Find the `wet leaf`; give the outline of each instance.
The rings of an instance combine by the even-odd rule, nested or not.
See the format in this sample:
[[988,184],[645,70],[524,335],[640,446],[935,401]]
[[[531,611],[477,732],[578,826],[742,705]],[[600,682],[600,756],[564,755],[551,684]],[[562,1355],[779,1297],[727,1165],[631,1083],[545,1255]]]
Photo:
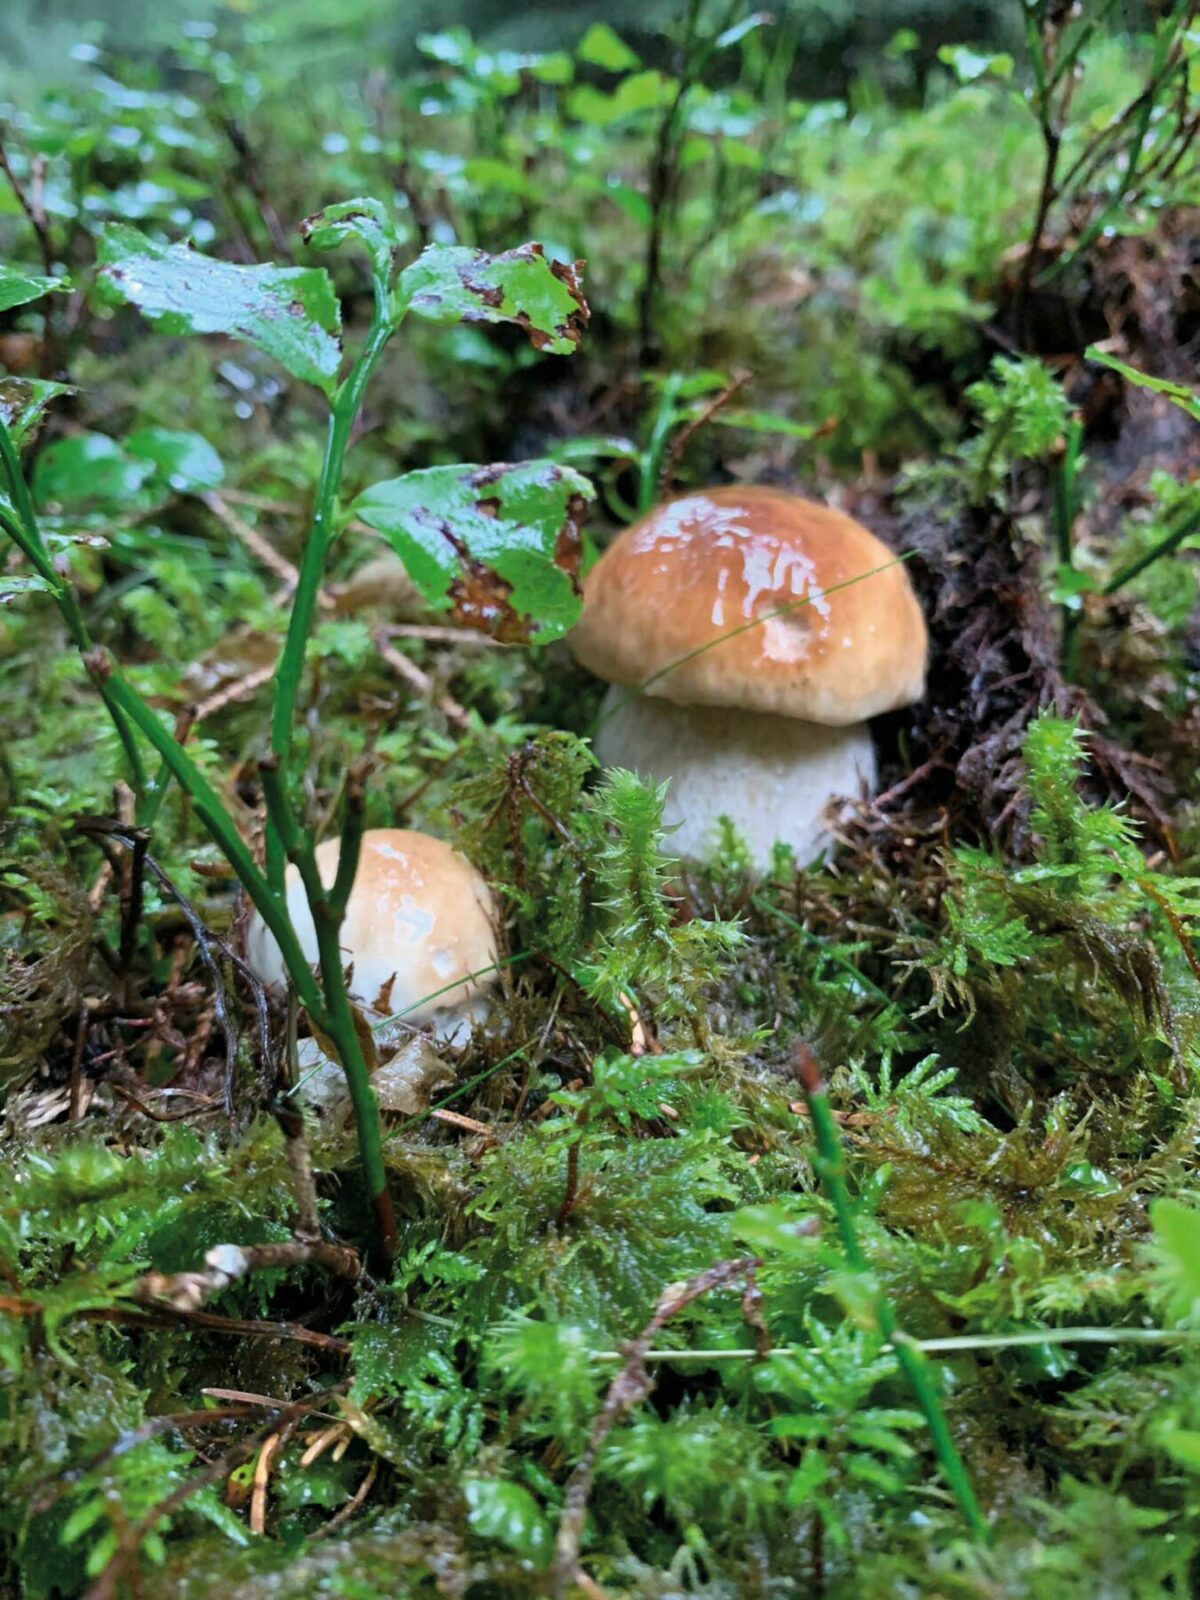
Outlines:
[[36,575],[10,575],[0,574],[0,606],[6,606],[16,599],[30,593],[43,592],[51,592],[51,585],[44,579]]
[[224,467],[217,452],[201,435],[185,430],[174,430],[156,427],[139,430],[127,436],[124,443],[127,452],[138,459],[150,462],[172,490],[178,493],[192,493],[215,488],[224,480]]
[[55,504],[74,511],[97,505],[118,505],[135,496],[154,470],[150,462],[133,460],[116,441],[104,434],[86,433],[55,441],[39,457],[34,476],[34,498],[42,505]]
[[636,69],[641,65],[640,59],[608,24],[602,21],[595,21],[585,32],[576,49],[576,59],[609,72],[622,72]]
[[466,1480],[463,1486],[469,1509],[470,1526],[479,1537],[496,1540],[531,1561],[540,1569],[548,1564],[552,1546],[552,1535],[548,1520],[532,1494],[520,1485],[498,1480],[473,1478]]
[[452,608],[460,621],[507,643],[527,642],[536,631],[539,644],[563,635],[576,619],[580,608],[578,572],[581,551],[580,528],[585,502],[595,493],[586,479],[570,468],[544,460],[512,465],[434,467],[372,485],[357,499],[353,513],[386,536],[417,586],[435,606]]
[[548,260],[540,243],[531,242],[497,256],[462,247],[430,246],[401,274],[397,294],[398,307],[436,322],[508,322],[520,326],[537,349],[566,355],[577,347],[590,314],[582,292],[582,263],[569,264]]
[[290,374],[332,394],[341,357],[339,304],[324,268],[281,268],[271,264],[241,266],[210,258],[182,244],[162,245],[126,224],[111,224],[105,229],[99,245],[100,282],[109,298],[135,306],[167,334],[225,333],[254,346],[280,362]]
[[393,254],[399,242],[394,223],[383,205],[377,200],[370,198],[358,198],[329,206],[304,220],[300,226],[301,236],[311,248],[323,251],[335,249],[354,239],[370,254],[376,275],[387,277],[390,273]]
[[67,280],[51,278],[46,276],[29,274],[8,266],[0,265],[0,312],[32,302],[51,292],[61,292],[69,287]]
[[13,377],[0,380],[0,415],[16,444],[20,445],[39,423],[47,407],[58,396],[73,392],[71,386],[43,380],[30,380]]

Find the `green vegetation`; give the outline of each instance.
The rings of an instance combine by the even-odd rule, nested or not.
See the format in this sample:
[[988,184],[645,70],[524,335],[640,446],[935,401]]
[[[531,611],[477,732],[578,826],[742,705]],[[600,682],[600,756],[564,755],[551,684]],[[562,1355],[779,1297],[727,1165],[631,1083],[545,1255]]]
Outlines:
[[[305,4],[196,18],[139,55],[89,36],[0,112],[0,1589],[20,1600],[243,1596],[761,1597],[1023,1600],[1191,1595],[1200,1575],[1200,832],[1193,798],[1200,759],[1197,7],[1159,6],[1141,34],[1112,0],[1024,0],[988,39],[942,41],[897,24],[824,99],[812,92],[808,14],[691,0],[635,18],[578,18],[543,51],[454,27],[383,54],[370,5],[337,35]],[[882,778],[823,865],[777,855],[756,878],[732,819],[713,859],[676,862],[658,791],[590,753],[602,693],[565,648],[589,565],[613,533],[675,487],[774,482],[844,505],[905,554],[931,628],[927,699],[875,724]],[[461,1048],[434,1048],[398,1018],[371,1028],[354,1006],[338,938],[365,828],[418,827],[452,840],[492,885],[500,915],[497,997]],[[251,905],[280,943],[293,995],[266,995],[240,957]],[[309,969],[283,893],[289,861],[303,880],[321,960]],[[314,850],[340,836],[337,882],[320,884]]]

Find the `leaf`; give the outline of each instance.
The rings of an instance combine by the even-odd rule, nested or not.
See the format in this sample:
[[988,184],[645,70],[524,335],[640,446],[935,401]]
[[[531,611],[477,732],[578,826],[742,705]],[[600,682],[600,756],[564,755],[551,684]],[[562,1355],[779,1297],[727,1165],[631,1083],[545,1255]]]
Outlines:
[[73,392],[72,386],[44,380],[30,380],[12,377],[0,379],[0,417],[8,429],[14,443],[19,446],[39,423],[44,412],[51,402],[60,395]]
[[354,514],[386,536],[419,589],[437,606],[451,605],[460,621],[507,643],[527,642],[536,630],[539,644],[562,635],[577,618],[581,602],[577,575],[581,551],[580,526],[585,502],[595,494],[587,480],[570,468],[542,460],[513,465],[454,465],[420,470],[370,486],[355,501]]
[[713,423],[754,432],[772,433],[798,439],[810,439],[817,431],[817,425],[799,423],[776,413],[764,410],[736,409],[718,411],[710,419]]
[[340,309],[329,277],[323,268],[281,268],[271,264],[241,266],[210,258],[184,244],[162,245],[126,224],[109,224],[99,244],[100,282],[114,301],[132,304],[169,334],[228,334],[259,349],[280,362],[290,374],[332,395],[341,358]]
[[595,21],[586,31],[576,48],[577,60],[610,72],[623,72],[637,69],[641,64],[640,59],[635,53],[608,24],[602,21]]
[[51,292],[61,292],[69,287],[68,280],[29,274],[8,266],[0,265],[0,312],[34,301]]
[[149,461],[135,461],[109,436],[97,433],[86,433],[55,441],[38,459],[34,476],[34,496],[40,505],[56,504],[75,511],[94,505],[119,505],[135,496],[154,470]]
[[392,259],[400,240],[394,224],[384,205],[372,198],[359,198],[331,205],[304,220],[300,226],[301,236],[310,247],[321,251],[336,249],[349,240],[357,240],[371,257],[376,276],[390,278]]
[[1136,386],[1163,395],[1194,419],[1200,422],[1200,396],[1185,385],[1147,375],[1112,356],[1096,345],[1090,345],[1085,352],[1085,357],[1113,370]]
[[215,488],[224,480],[224,468],[218,453],[201,435],[188,431],[153,427],[137,431],[127,436],[124,442],[126,451],[133,457],[150,462],[158,469],[158,473],[176,493],[192,493]]
[[521,1485],[494,1479],[468,1478],[463,1487],[469,1510],[469,1523],[473,1531],[482,1538],[497,1540],[541,1569],[547,1567],[552,1547],[552,1536],[548,1520],[532,1494]]
[[35,592],[52,592],[50,584],[40,576],[34,575],[23,576],[0,574],[0,606],[7,606],[15,599],[25,594]]
[[1162,1197],[1150,1203],[1149,1214],[1161,1267],[1161,1280],[1170,1300],[1173,1313],[1181,1319],[1194,1318],[1200,1310],[1200,1210],[1169,1197]]
[[408,309],[434,322],[510,322],[521,327],[536,349],[561,354],[572,353],[591,315],[582,291],[582,263],[569,264],[547,260],[541,243],[531,242],[497,256],[463,247],[431,245],[400,275],[397,296],[399,314]]

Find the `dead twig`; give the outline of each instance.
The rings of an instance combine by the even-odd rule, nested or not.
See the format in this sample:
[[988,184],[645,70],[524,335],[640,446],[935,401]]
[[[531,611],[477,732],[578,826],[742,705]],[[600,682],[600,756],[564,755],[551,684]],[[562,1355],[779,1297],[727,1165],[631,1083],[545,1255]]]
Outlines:
[[317,1239],[285,1243],[240,1246],[231,1244],[217,1245],[205,1253],[206,1270],[169,1274],[150,1272],[142,1275],[131,1287],[132,1297],[152,1307],[164,1303],[175,1311],[193,1312],[199,1310],[207,1300],[253,1272],[304,1265],[320,1266],[335,1275],[355,1282],[361,1274],[361,1262],[357,1252],[350,1247]]
[[652,1392],[655,1381],[647,1368],[645,1357],[663,1326],[700,1296],[740,1278],[753,1285],[753,1274],[759,1263],[756,1257],[744,1257],[721,1262],[683,1283],[670,1286],[661,1294],[652,1319],[629,1347],[623,1368],[610,1384],[583,1455],[568,1479],[555,1545],[552,1579],[553,1600],[565,1600],[570,1586],[576,1579],[581,1541],[596,1463],[601,1449],[610,1431],[634,1406],[641,1403]]
[[374,635],[374,642],[382,660],[423,699],[432,702],[453,726],[461,730],[467,726],[468,718],[465,709],[447,693],[439,695],[431,678],[419,667],[391,645],[384,631],[380,630]]

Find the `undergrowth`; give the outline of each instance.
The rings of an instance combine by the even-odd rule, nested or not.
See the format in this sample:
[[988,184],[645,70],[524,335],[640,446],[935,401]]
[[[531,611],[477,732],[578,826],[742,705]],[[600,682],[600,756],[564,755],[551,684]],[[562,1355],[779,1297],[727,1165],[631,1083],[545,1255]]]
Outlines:
[[[598,19],[568,49],[519,51],[452,29],[424,36],[403,72],[371,69],[372,32],[347,30],[352,66],[294,75],[303,19],[189,26],[162,60],[82,47],[74,72],[42,96],[5,89],[0,416],[18,436],[54,582],[4,550],[0,631],[0,1374],[0,1589],[19,1598],[374,1596],[1058,1600],[1189,1595],[1200,1567],[1200,1198],[1196,1185],[1200,1008],[1195,426],[1194,7],[1166,7],[1153,35],[1122,33],[1103,0],[1073,9],[1029,3],[1025,57],[897,30],[882,58],[826,99],[800,98],[797,23],[700,3],[631,43]],[[336,831],[367,759],[362,824],[426,828],[453,841],[486,876],[500,909],[497,1001],[458,1052],[436,1051],[401,1020],[359,1044],[405,1091],[383,1111],[382,1155],[397,1210],[393,1265],[359,1273],[365,1188],[353,1131],[308,1081],[306,1134],[280,1084],[299,1020],[257,992],[237,960],[246,908],[185,787],[170,786],[145,834],[56,585],[257,850],[267,709],[322,458],[319,403],[237,327],[199,342],[169,322],[148,330],[93,282],[115,222],[153,251],[187,236],[212,263],[304,268],[352,228],[380,281],[428,245],[502,251],[539,237],[559,287],[582,256],[593,321],[570,363],[535,348],[580,325],[490,315],[421,323],[385,361],[359,415],[297,691],[293,800],[313,839]],[[752,874],[733,819],[713,860],[677,861],[658,790],[591,755],[601,693],[562,649],[579,575],[611,532],[672,488],[732,478],[820,490],[905,544],[933,633],[928,704],[876,723],[882,794],[845,817],[831,858]],[[435,570],[399,506],[415,472],[452,506],[462,460],[518,462],[485,515],[525,532],[540,518],[519,474],[532,455],[596,477],[598,516],[519,572]],[[361,249],[332,256],[330,300],[359,348],[372,290]]]

